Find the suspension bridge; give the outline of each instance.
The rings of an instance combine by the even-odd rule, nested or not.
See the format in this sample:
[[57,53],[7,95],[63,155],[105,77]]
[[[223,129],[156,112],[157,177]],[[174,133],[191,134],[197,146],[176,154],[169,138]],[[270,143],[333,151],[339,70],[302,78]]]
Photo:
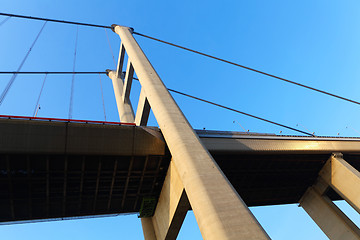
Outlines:
[[[332,201],[344,198],[358,213],[360,208],[359,194],[360,176],[360,138],[325,137],[280,123],[173,89],[167,88],[142,50],[134,35],[159,42],[259,74],[352,104],[360,103],[348,98],[214,56],[136,32],[131,28],[118,25],[108,26],[1,13],[5,17],[0,26],[6,24],[11,17],[44,22],[42,26],[16,70],[8,69],[0,74],[12,74],[0,96],[0,104],[3,104],[19,74],[43,75],[43,81],[31,116],[0,115],[0,183],[2,187],[0,193],[0,221],[4,223],[26,222],[128,213],[138,213],[141,220],[145,239],[176,239],[187,212],[192,208],[204,239],[269,239],[268,235],[248,209],[249,206],[299,203],[330,239],[360,239],[360,230]],[[100,72],[92,71],[76,72],[76,67],[78,29],[76,35],[73,63],[73,71],[20,71],[48,22],[81,26],[110,29],[120,37],[120,50],[115,69]],[[225,131],[194,130],[189,123],[170,93],[178,94],[296,132],[296,136]],[[73,119],[74,83],[76,74],[92,74],[99,75],[100,84],[105,75],[111,79],[120,122],[107,121],[104,104],[104,121]],[[39,105],[46,79],[49,74],[67,74],[72,76],[68,118],[52,118],[38,117]],[[130,100],[133,79],[141,84],[136,112]],[[151,110],[156,118],[159,127],[147,126]],[[102,102],[104,95],[101,87]]]

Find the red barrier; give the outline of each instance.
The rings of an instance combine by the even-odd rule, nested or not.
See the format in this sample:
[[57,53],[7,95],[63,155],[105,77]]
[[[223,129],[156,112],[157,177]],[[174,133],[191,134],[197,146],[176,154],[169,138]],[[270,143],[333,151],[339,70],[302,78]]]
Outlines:
[[131,123],[113,122],[103,121],[85,120],[68,119],[56,118],[50,118],[38,117],[20,116],[4,115],[0,115],[0,118],[15,119],[34,120],[49,121],[68,122],[88,123],[93,124],[101,124],[120,125],[127,125],[134,126],[136,125],[135,123]]

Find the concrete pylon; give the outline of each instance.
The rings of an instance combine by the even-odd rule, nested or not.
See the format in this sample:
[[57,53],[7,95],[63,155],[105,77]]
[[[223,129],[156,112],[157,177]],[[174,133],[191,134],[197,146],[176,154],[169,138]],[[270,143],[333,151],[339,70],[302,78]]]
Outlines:
[[336,153],[331,156],[322,169],[318,175],[332,188],[345,200],[360,214],[360,172],[358,171],[343,159],[343,155],[340,153]]
[[270,239],[236,191],[229,182],[205,147],[203,145],[172,97],[156,72],[132,35],[132,31],[130,28],[113,25],[114,30],[119,36],[132,64],[141,84],[143,93],[145,95],[159,125],[173,158],[173,163],[176,168],[198,223],[201,232],[204,239],[237,239]]
[[125,54],[125,49],[122,43],[120,47],[118,62],[116,71],[107,70],[107,75],[112,81],[113,88],[117,106],[120,121],[128,123],[133,123],[135,120],[134,113],[129,97],[132,82],[133,74],[133,66],[129,63],[127,67],[127,73],[125,77],[125,82],[121,77]]
[[[164,183],[163,187],[161,191],[154,215],[151,218],[142,219],[143,230],[144,234],[145,240],[152,240],[153,236],[152,232],[154,232],[157,240],[158,239],[174,240],[176,239],[181,227],[187,213],[190,208],[190,204],[187,197],[186,193],[179,175],[177,170],[173,162],[171,161]],[[150,224],[149,220],[150,219],[151,223]]]
[[320,172],[318,178],[313,186],[309,187],[299,202],[304,209],[315,222],[330,239],[341,240],[360,239],[360,229],[334,204],[326,195],[327,190],[331,187],[347,201],[359,212],[359,203],[360,193],[358,189],[360,186],[360,176],[359,172],[347,163],[342,157],[342,153],[333,153]]

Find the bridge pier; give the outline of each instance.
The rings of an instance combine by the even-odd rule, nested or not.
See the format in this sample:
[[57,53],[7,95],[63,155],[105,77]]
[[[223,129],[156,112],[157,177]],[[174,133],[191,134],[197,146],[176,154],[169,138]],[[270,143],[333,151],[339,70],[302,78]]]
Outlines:
[[[179,232],[183,222],[187,213],[190,208],[190,204],[187,197],[186,193],[179,175],[177,170],[173,162],[171,161],[168,171],[158,202],[154,215],[150,218],[143,218],[142,221],[143,229],[145,240],[150,240],[154,238],[152,232],[154,232],[157,240],[158,239],[175,240]],[[153,229],[150,229],[152,225]]]
[[360,173],[344,160],[341,153],[333,153],[320,172],[317,180],[313,186],[309,187],[301,199],[300,204],[309,215],[322,230],[330,239],[337,239],[341,240],[352,239],[360,239],[360,230],[334,203],[325,195],[330,186],[351,205],[355,210],[359,212],[360,194]]
[[344,160],[341,153],[337,153],[332,155],[320,172],[319,176],[332,188],[346,201],[360,214],[360,174],[357,170]]
[[108,74],[109,77],[112,81],[113,88],[117,106],[120,121],[128,123],[134,123],[135,120],[134,113],[129,97],[131,86],[134,70],[129,61],[127,68],[127,73],[125,77],[125,83],[121,76],[125,55],[125,49],[122,43],[120,47],[118,62],[116,71],[109,71]]
[[157,240],[154,227],[153,225],[152,218],[150,217],[144,217],[146,218],[141,218],[141,222],[143,231],[144,237],[145,240]]
[[[153,218],[154,232],[161,232],[161,239],[171,232],[159,229],[171,229],[171,221],[166,221],[160,226],[160,219],[169,216],[170,212],[176,212],[181,202],[177,197],[186,195],[194,212],[201,232],[204,239],[265,239],[269,238],[241,198],[232,186],[207,150],[201,142],[154,69],[132,35],[132,30],[126,27],[114,25],[113,30],[120,36],[122,43],[121,52],[124,48],[140,82],[143,93],[142,97],[146,97],[158,123],[173,158],[172,162],[176,169],[181,183],[185,191],[179,191],[174,200],[172,194],[168,193],[164,201],[160,199],[158,207]],[[179,203],[176,208],[162,207],[161,201],[169,203],[174,201]],[[109,77],[114,78],[114,71],[109,71]],[[149,225],[147,220],[143,220],[146,230]],[[117,76],[122,69],[118,65]],[[175,224],[174,230],[178,228],[179,224]],[[164,184],[164,193],[168,190]]]

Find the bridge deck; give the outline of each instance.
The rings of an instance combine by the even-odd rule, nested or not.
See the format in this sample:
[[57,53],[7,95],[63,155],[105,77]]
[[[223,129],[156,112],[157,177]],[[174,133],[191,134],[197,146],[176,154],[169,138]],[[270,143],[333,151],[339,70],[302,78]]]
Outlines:
[[[61,218],[138,212],[143,197],[150,196],[158,197],[171,157],[161,136],[159,129],[128,126],[59,122],[12,120],[1,119],[0,124],[0,221],[5,222],[55,218]],[[239,194],[249,206],[296,203],[310,184],[316,179],[318,172],[329,157],[330,153],[339,151],[344,153],[344,158],[356,168],[360,170],[360,138],[324,138],[266,135],[211,131],[197,131],[199,136]],[[335,194],[330,192],[331,198],[340,198]]]

